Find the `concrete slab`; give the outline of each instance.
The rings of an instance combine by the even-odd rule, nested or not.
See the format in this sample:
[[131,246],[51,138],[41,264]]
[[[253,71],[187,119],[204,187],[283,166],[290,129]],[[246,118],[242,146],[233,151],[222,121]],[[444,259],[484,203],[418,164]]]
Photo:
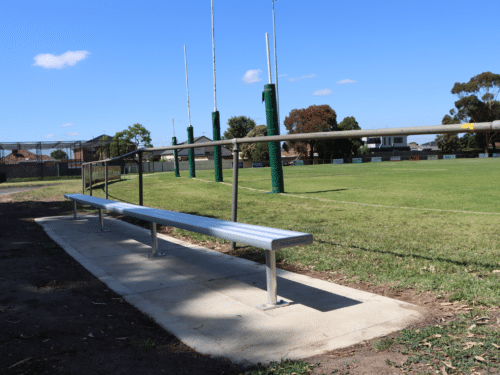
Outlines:
[[105,217],[104,226],[110,232],[101,232],[97,215],[79,215],[77,221],[70,216],[41,218],[36,220],[55,241],[98,278],[185,343],[201,353],[225,357],[237,363],[246,365],[279,361],[283,358],[304,358],[357,343],[399,330],[421,318],[413,305],[385,297],[282,270],[277,270],[278,299],[289,301],[290,306],[264,311],[257,309],[256,305],[267,302],[265,266],[248,260],[241,259],[190,244],[158,233],[159,251],[168,253],[165,257],[148,258],[144,255],[151,253],[151,239],[149,231],[110,217]]

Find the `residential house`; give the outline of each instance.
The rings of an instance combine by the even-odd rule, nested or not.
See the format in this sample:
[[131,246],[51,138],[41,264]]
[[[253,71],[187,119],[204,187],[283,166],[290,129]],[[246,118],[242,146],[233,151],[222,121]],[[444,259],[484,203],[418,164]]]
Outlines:
[[[74,148],[74,159],[78,161],[89,162],[89,161],[100,160],[104,159],[109,158],[109,145],[113,142],[113,137],[108,135],[103,134],[99,136],[87,141],[82,143],[80,148]],[[131,143],[123,150],[123,154],[133,151],[137,148],[135,144]],[[102,141],[103,137],[107,137],[109,139],[106,141]]]
[[[194,151],[195,160],[214,160],[214,146],[208,146],[206,147],[198,147],[193,149]],[[161,160],[174,160],[173,150],[165,150],[160,155]],[[188,161],[188,149],[179,149],[178,152],[178,156],[181,161]],[[222,159],[232,159],[232,152],[223,146],[221,148]],[[195,145],[196,144],[210,142],[212,142],[212,140],[205,136],[201,136],[193,139]],[[189,143],[187,141],[177,144],[179,145],[185,145]]]
[[408,146],[409,146],[411,151],[422,151],[422,146],[415,143],[409,143]]
[[39,162],[56,161],[52,157],[45,155],[38,155],[29,151],[22,149],[17,150],[12,150],[12,153],[0,159],[0,162],[4,164],[16,164],[30,162]]

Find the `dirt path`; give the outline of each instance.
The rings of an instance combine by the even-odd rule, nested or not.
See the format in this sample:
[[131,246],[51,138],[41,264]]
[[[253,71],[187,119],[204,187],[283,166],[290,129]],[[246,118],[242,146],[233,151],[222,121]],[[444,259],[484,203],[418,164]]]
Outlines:
[[[61,209],[61,202],[11,202],[0,202],[0,374],[221,374],[239,370],[228,362],[201,355],[195,352],[130,305],[122,301],[119,296],[90,274],[47,236],[43,230],[33,221],[34,217],[53,216],[71,213]],[[11,200],[12,196],[4,195],[0,200]]]

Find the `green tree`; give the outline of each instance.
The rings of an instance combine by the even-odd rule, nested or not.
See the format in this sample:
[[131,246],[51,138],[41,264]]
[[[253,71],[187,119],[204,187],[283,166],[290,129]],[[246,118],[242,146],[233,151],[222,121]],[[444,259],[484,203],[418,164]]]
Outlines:
[[[146,129],[140,124],[136,123],[136,124],[130,126],[126,129],[122,131],[115,134],[112,141],[110,145],[110,156],[115,157],[121,155],[139,148],[146,147],[152,147],[151,137],[150,132]],[[135,147],[130,147],[133,145]]]
[[[324,132],[333,131],[337,129],[336,112],[328,105],[313,105],[304,109],[293,109],[285,119],[284,124],[289,134]],[[314,152],[318,152],[320,158],[325,159],[330,158],[333,151],[334,142],[331,140],[320,141],[316,140],[307,140],[303,141],[288,142],[289,146],[293,147],[300,155],[308,155],[309,159],[313,159]]]
[[[459,148],[459,139],[457,134],[446,133],[448,134],[441,134],[436,136],[435,140],[442,153],[446,154],[456,152]],[[456,116],[452,110],[449,115],[445,115],[442,120],[442,125],[446,125],[459,124],[460,120]]]
[[[339,139],[335,140],[334,145],[334,157],[347,157],[353,155],[357,155],[360,148],[364,145],[360,138],[347,138],[345,139]],[[362,130],[359,125],[353,116],[345,117],[338,125],[336,131]]]
[[369,154],[369,147],[366,145],[362,145],[358,150],[357,155],[365,155]]
[[55,150],[49,155],[53,158],[59,160],[63,160],[68,159],[68,155],[62,150]]
[[[446,120],[459,121],[453,123],[474,123],[495,121],[500,119],[500,102],[495,100],[500,91],[500,74],[494,74],[490,72],[484,72],[471,78],[469,82],[463,83],[456,82],[450,92],[459,98],[455,103],[455,109],[450,110],[450,115],[445,116]],[[495,152],[495,141],[500,141],[500,136],[499,132],[485,132],[476,134],[476,139],[477,146],[488,152],[488,146],[491,142]]]
[[112,141],[110,144],[110,157],[116,157],[124,154],[130,151],[131,151],[131,143],[129,139],[127,139],[126,135],[123,130],[122,132],[117,132],[113,137]]
[[[242,157],[248,159],[255,161],[269,161],[269,154],[268,143],[263,142],[259,143],[245,143],[241,145],[241,149]],[[256,137],[267,136],[267,125],[258,125],[249,132],[245,137]]]
[[476,137],[476,135],[471,133],[465,133],[463,136],[458,139],[459,145],[460,150],[464,151],[468,151],[473,150],[477,148]]
[[138,149],[143,147],[147,148],[149,147],[153,147],[151,139],[151,135],[149,131],[140,124],[136,122],[136,124],[129,126],[124,132],[126,140],[130,141],[135,144]]
[[223,135],[223,139],[243,138],[253,129],[255,128],[256,124],[254,120],[248,117],[244,116],[238,116],[240,117],[232,116],[228,121],[228,128]]

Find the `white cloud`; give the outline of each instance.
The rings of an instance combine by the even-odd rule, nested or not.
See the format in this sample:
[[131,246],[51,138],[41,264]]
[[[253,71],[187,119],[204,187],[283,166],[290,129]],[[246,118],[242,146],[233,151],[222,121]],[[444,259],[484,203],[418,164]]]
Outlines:
[[287,76],[287,74],[281,74],[283,75],[278,75],[278,78]]
[[59,126],[62,128],[65,127],[69,127],[75,124],[73,123],[65,123]]
[[66,66],[74,66],[78,62],[86,58],[89,53],[88,51],[68,51],[58,56],[51,54],[39,54],[34,57],[35,63],[32,65],[36,66],[40,66],[47,69],[60,69]]
[[293,82],[294,82],[307,78],[314,78],[317,76],[314,73],[313,74],[307,75],[302,76],[297,78],[288,78],[288,81]]
[[262,73],[262,70],[258,69],[259,70],[248,70],[245,74],[242,79],[245,83],[249,84],[256,83],[262,80],[262,78],[260,78],[260,74]]
[[357,83],[355,82],[357,81],[348,79],[344,79],[335,83],[340,84],[355,83]]
[[70,133],[65,134],[65,136],[70,136],[70,137],[72,136],[76,136],[81,134],[82,133],[72,132]]
[[312,96],[329,96],[333,94],[332,90],[328,89],[321,89],[323,90],[318,90],[313,93],[312,92]]
[[55,136],[55,134],[50,134],[43,136],[43,138],[50,138]]

